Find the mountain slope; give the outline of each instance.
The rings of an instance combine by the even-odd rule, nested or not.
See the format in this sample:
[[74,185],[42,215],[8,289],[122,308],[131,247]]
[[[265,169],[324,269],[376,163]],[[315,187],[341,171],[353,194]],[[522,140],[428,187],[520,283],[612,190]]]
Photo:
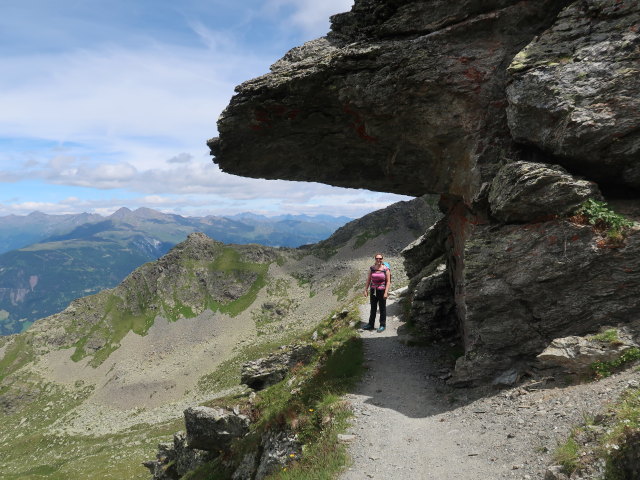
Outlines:
[[[143,208],[133,211],[123,207],[105,219],[95,215],[81,215],[59,218],[38,213],[23,217],[4,217],[11,225],[20,220],[29,225],[42,224],[38,235],[48,232],[52,235],[38,243],[0,255],[0,336],[23,331],[37,319],[59,312],[71,300],[115,286],[137,266],[158,258],[192,232],[201,231],[213,238],[228,243],[261,243],[269,245],[296,246],[325,238],[346,221],[346,217],[332,217],[322,216],[316,221],[314,217],[303,216],[269,217],[256,216],[188,218]],[[54,231],[51,219],[60,219],[60,224]]]
[[[349,239],[330,257],[319,257],[307,249],[278,249],[254,245],[241,246],[224,244],[195,233],[157,261],[143,265],[126,278],[118,287],[75,301],[61,313],[43,319],[21,334],[0,338],[0,407],[4,421],[0,434],[0,453],[6,478],[86,479],[88,463],[95,478],[133,479],[149,477],[139,462],[152,456],[157,444],[180,428],[183,409],[239,388],[240,365],[284,344],[295,335],[313,328],[346,301],[359,296],[374,250],[397,252],[416,235],[406,226],[416,221],[411,212],[412,202],[403,202],[402,208],[378,212],[377,217],[388,222],[400,219],[396,229],[379,235],[356,247],[356,238]],[[394,265],[394,287],[406,280],[400,258],[391,253],[385,257]]]
[[68,231],[80,225],[90,223],[97,222],[103,219],[101,215],[84,213],[80,214],[58,215],[49,215],[39,212],[34,212],[25,216],[8,215],[0,218],[0,254],[9,251],[21,248],[31,244],[39,242],[50,236]]

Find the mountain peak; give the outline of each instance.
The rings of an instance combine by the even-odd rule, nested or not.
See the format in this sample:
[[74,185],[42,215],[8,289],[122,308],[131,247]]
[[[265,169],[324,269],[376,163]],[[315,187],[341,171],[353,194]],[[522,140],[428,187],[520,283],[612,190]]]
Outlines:
[[129,208],[125,207],[120,207],[117,211],[113,213],[110,217],[116,219],[120,219],[125,217],[132,213],[132,212]]

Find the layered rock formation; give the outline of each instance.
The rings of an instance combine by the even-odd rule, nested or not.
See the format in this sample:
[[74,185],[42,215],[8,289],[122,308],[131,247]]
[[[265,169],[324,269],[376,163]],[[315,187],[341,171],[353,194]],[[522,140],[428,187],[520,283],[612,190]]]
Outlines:
[[357,0],[351,12],[334,16],[329,35],[294,49],[272,67],[272,73],[240,85],[218,124],[220,137],[209,141],[215,160],[224,171],[247,176],[313,181],[414,195],[439,192],[445,219],[406,252],[407,271],[412,278],[412,314],[426,331],[458,333],[466,353],[458,362],[454,381],[466,383],[518,376],[554,338],[595,332],[602,324],[626,324],[640,317],[640,228],[631,227],[611,243],[604,233],[570,219],[583,200],[625,195],[630,203],[639,196],[638,60],[640,53],[640,3],[620,0],[536,1],[507,0],[448,2],[436,0]]
[[589,0],[574,3],[562,12],[552,26],[517,55],[508,69],[513,79],[507,90],[509,104],[507,110],[510,131],[516,141],[536,146],[554,156],[554,161],[586,175],[591,179],[615,187],[640,188],[640,84],[640,12],[637,1]]
[[218,122],[219,138],[209,143],[222,170],[245,176],[317,181],[331,184],[415,195],[449,192],[471,199],[483,181],[491,178],[500,155],[513,146],[505,120],[507,65],[528,42],[550,24],[567,1],[545,0],[533,2],[506,0],[450,2],[440,1],[388,1],[357,1],[352,12],[332,17],[333,28],[329,36],[293,49],[272,67],[272,73],[242,84]]

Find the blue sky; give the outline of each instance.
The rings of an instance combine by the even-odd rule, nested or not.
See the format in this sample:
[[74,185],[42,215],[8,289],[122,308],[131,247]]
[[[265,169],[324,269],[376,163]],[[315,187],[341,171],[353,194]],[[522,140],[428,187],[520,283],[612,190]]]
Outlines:
[[234,85],[262,74],[290,48],[327,33],[331,14],[349,10],[353,0],[180,0],[2,0],[0,14],[0,215],[25,214],[35,210],[51,213],[97,212],[108,215],[123,205],[132,208],[145,207],[186,215],[230,214],[245,211],[267,214],[289,213],[328,214],[359,216],[407,197],[359,190],[341,189],[320,184],[247,179],[222,173],[211,161],[205,141],[217,134],[215,121],[232,96]]

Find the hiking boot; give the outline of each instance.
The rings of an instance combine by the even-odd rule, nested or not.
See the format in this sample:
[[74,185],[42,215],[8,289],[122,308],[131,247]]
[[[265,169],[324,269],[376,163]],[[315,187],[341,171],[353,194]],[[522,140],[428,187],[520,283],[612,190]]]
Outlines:
[[367,324],[366,326],[362,327],[362,330],[372,330],[375,328],[372,326]]
[[385,331],[386,326],[385,328],[385,326],[380,326],[377,330],[378,333],[380,333],[384,331]]

